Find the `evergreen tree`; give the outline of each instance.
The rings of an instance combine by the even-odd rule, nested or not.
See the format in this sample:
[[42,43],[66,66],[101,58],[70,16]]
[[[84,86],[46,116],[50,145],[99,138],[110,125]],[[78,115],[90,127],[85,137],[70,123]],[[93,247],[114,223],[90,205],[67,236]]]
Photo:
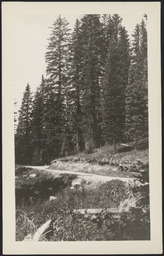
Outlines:
[[32,109],[32,95],[31,91],[30,86],[31,85],[27,84],[23,97],[22,104],[19,113],[18,125],[17,129],[16,144],[16,161],[18,161],[20,163],[30,163],[31,159],[31,129]]
[[49,43],[46,54],[47,70],[47,76],[48,78],[46,84],[46,97],[47,101],[46,104],[45,127],[47,134],[47,142],[48,154],[51,156],[59,156],[61,151],[63,135],[65,130],[65,112],[67,101],[67,93],[66,89],[67,83],[68,58],[69,54],[69,34],[68,23],[65,18],[61,18],[61,16],[59,16],[53,25],[52,30],[51,36],[49,40]]
[[83,58],[82,45],[81,43],[82,39],[81,28],[81,24],[79,20],[77,18],[74,28],[71,39],[70,50],[70,57],[71,65],[69,73],[69,80],[68,101],[68,119],[69,129],[71,134],[72,140],[74,146],[75,152],[81,151],[83,148],[82,127],[82,84],[81,80],[82,72],[81,74],[82,68],[82,62]]
[[124,27],[121,26],[121,18],[117,15],[112,16],[113,33],[111,29],[112,36],[110,40],[110,44],[108,49],[108,53],[106,63],[103,84],[103,100],[102,98],[103,106],[103,129],[104,141],[111,144],[112,142],[116,147],[116,143],[122,141],[125,129],[124,124],[125,126],[125,90],[128,82],[129,60],[130,62],[129,55],[129,41],[127,33]]
[[100,91],[99,80],[101,73],[101,67],[100,63],[101,57],[101,44],[102,26],[100,22],[100,18],[99,15],[85,15],[81,20],[82,24],[81,27],[82,33],[82,41],[81,39],[83,58],[81,63],[82,65],[81,75],[82,91],[82,107],[83,117],[82,122],[83,134],[85,142],[85,147],[87,150],[91,150],[96,147],[100,146],[101,136],[100,123],[99,121],[101,116],[100,109]]
[[120,142],[125,140],[125,133],[126,125],[125,127],[126,109],[126,90],[128,83],[129,74],[130,62],[130,58],[129,47],[130,49],[129,38],[127,32],[125,28],[121,26],[120,31],[120,35],[118,43],[118,52],[119,56],[118,67],[117,74],[118,72],[118,88],[119,86],[118,94],[120,98],[118,100],[118,119],[118,124],[117,124],[119,128],[118,137],[118,141]]
[[31,121],[32,129],[32,135],[33,155],[33,163],[41,163],[46,160],[44,159],[42,154],[46,147],[45,143],[46,139],[46,133],[44,129],[44,114],[45,108],[44,110],[45,102],[45,97],[44,93],[45,91],[45,80],[43,76],[42,77],[42,81],[40,85],[37,89],[34,99],[33,103],[32,118],[32,123]]
[[111,41],[113,36],[114,30],[112,16],[108,14],[103,14],[101,18],[102,27],[102,31],[101,46],[101,72],[103,77],[104,75],[105,69],[105,65],[108,53],[108,50],[110,46]]
[[127,95],[126,124],[126,131],[127,139],[137,142],[138,139],[148,136],[148,91],[147,68],[147,36],[146,25],[143,19],[140,25],[136,25],[133,35],[133,40],[131,52],[131,65],[129,77],[129,84],[127,90]]

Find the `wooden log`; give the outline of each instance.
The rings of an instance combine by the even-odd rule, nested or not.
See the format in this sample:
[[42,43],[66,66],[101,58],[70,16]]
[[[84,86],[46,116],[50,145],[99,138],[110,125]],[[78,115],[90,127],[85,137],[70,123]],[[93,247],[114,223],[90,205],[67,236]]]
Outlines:
[[118,209],[116,208],[108,208],[106,209],[100,208],[96,209],[74,209],[73,211],[74,213],[87,214],[98,214],[104,212],[102,211],[113,214],[117,214],[120,213]]
[[121,143],[121,146],[124,147],[132,147],[132,145]]
[[119,151],[120,153],[123,152],[127,152],[132,150],[133,148],[133,146],[131,145],[122,143],[118,149],[118,153]]

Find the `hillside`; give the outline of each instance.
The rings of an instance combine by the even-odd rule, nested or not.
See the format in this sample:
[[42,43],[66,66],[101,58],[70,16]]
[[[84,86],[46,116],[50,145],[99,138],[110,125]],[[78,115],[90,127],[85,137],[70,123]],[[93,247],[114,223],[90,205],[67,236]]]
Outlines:
[[100,148],[89,154],[85,153],[81,153],[71,156],[60,158],[51,162],[50,168],[53,169],[71,170],[76,172],[77,170],[82,172],[89,173],[114,176],[122,176],[129,177],[133,176],[134,172],[139,169],[144,165],[144,166],[148,165],[148,149],[142,150],[132,150],[128,152],[114,152],[112,147],[108,146]]

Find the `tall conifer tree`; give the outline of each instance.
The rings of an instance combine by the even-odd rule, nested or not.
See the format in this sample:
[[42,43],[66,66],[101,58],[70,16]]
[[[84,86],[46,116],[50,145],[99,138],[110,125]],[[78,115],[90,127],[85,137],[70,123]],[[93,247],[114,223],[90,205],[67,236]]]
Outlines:
[[83,67],[81,73],[82,71],[82,96],[83,126],[83,133],[85,141],[85,147],[89,150],[100,145],[101,132],[99,124],[100,114],[100,91],[99,80],[101,72],[100,67],[101,45],[102,26],[100,22],[100,18],[99,15],[86,15],[81,19],[82,25],[81,24],[82,35],[82,39],[81,43],[83,48],[83,56],[82,63]]
[[59,16],[53,25],[51,34],[46,54],[47,70],[47,74],[46,95],[47,101],[46,106],[46,110],[45,123],[47,134],[47,143],[49,155],[55,156],[59,156],[61,151],[62,143],[62,137],[65,130],[65,112],[67,101],[67,77],[69,49],[68,45],[69,43],[69,34],[68,23],[65,18],[61,18],[61,16]]
[[74,29],[72,34],[70,48],[70,56],[71,66],[69,72],[69,82],[68,103],[68,111],[69,127],[71,132],[72,140],[76,152],[81,151],[83,148],[82,127],[82,80],[81,82],[82,76],[82,70],[83,66],[82,63],[83,59],[82,44],[81,22],[77,19],[75,23]]
[[148,91],[147,68],[147,34],[146,25],[143,19],[140,25],[136,25],[133,35],[133,40],[131,52],[131,65],[129,77],[129,84],[127,89],[126,116],[126,134],[128,139],[137,142],[138,139],[148,136]]
[[117,142],[121,142],[123,139],[125,119],[125,92],[126,86],[128,82],[129,60],[129,41],[127,33],[124,27],[121,26],[121,18],[117,15],[113,15],[112,20],[110,24],[113,24],[113,31],[111,28],[111,36],[108,51],[104,75],[103,90],[103,129],[104,141],[108,143],[113,143],[115,147]]

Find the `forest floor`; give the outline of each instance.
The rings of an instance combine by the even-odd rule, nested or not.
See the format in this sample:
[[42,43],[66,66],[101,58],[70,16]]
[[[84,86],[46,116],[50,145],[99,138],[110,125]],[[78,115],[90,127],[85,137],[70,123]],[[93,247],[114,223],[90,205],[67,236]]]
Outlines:
[[[30,240],[36,232],[46,221],[50,221],[47,231],[38,239],[45,241],[59,241],[64,240],[68,241],[95,240],[129,240],[144,239],[148,240],[150,235],[149,218],[149,196],[148,173],[148,150],[133,150],[129,152],[114,153],[110,147],[103,147],[89,154],[85,153],[78,154],[74,156],[65,157],[52,161],[50,166],[20,166],[16,168],[16,205],[17,209],[16,214],[16,239],[20,241],[24,239],[30,234]],[[87,210],[92,213],[88,215]],[[74,211],[80,211],[75,213]]]

